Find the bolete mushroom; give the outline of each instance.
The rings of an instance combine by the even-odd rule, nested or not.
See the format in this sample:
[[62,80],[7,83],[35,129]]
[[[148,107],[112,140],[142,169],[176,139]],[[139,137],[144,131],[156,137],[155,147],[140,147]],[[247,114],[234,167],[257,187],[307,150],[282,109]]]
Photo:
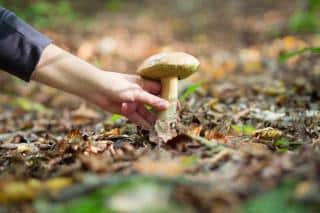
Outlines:
[[160,112],[159,116],[159,120],[170,121],[176,119],[176,112],[178,97],[178,80],[186,78],[197,71],[199,67],[200,63],[196,58],[191,55],[181,52],[171,52],[167,53],[161,53],[151,56],[144,61],[138,69],[138,73],[143,77],[155,80],[161,80],[162,88],[161,97],[169,101],[171,106],[166,110]]

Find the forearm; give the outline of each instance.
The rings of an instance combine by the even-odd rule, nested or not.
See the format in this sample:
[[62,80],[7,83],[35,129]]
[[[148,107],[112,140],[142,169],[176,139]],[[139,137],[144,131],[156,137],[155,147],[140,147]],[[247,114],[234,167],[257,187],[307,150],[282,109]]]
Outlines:
[[94,90],[97,84],[96,80],[98,79],[97,76],[100,71],[92,65],[82,60],[58,47],[54,45],[49,45],[44,51],[36,68],[31,78],[31,79],[45,84],[50,86],[85,98],[89,98],[89,94],[84,93],[83,91]]

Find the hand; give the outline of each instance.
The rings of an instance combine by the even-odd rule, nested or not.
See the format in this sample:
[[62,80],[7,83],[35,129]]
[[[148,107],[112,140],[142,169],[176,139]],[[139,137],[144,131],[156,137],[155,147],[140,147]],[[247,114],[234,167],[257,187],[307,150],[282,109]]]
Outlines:
[[140,78],[139,76],[134,75],[130,75],[104,71],[100,70],[77,57],[65,51],[54,45],[49,45],[44,51],[33,75],[32,79],[43,83],[53,87],[79,96],[93,103],[110,112],[122,114],[132,121],[145,128],[150,128],[154,123],[156,118],[154,114],[146,109],[144,105],[148,105],[157,110],[163,110],[170,106],[168,102],[156,96],[160,93],[161,87],[160,83]]
[[95,81],[95,85],[98,87],[93,94],[86,94],[88,95],[87,99],[104,109],[110,112],[124,115],[131,121],[147,129],[151,128],[156,119],[156,115],[152,112],[146,109],[144,105],[148,105],[157,110],[163,110],[170,106],[168,102],[155,95],[160,95],[161,87],[159,82],[143,79],[141,77],[134,75],[123,74],[111,72],[101,72],[100,70],[99,75]]

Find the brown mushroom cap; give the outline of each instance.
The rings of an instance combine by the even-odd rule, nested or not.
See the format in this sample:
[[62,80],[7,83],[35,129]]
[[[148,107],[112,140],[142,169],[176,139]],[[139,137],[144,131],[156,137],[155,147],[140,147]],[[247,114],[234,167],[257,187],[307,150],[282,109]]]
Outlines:
[[171,52],[167,53],[160,53],[149,57],[142,63],[138,69],[138,74],[144,77],[157,80],[163,78],[176,76],[180,79],[183,79],[194,73],[198,70],[200,63],[196,58],[191,55],[181,52]]

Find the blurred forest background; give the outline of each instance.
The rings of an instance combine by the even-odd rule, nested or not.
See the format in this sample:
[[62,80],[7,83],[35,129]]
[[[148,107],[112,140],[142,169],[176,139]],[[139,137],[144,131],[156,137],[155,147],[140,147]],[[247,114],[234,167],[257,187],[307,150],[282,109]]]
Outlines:
[[[148,142],[147,135],[118,115],[111,115],[71,95],[33,82],[28,84],[4,73],[0,73],[0,196],[0,211],[19,212],[160,212],[289,212],[319,212],[320,200],[319,158],[320,142],[320,64],[318,59],[320,50],[320,0],[92,0],[88,1],[54,0],[0,0],[1,5],[13,11],[20,17],[51,38],[60,46],[103,69],[120,72],[135,73],[137,66],[148,56],[163,51],[184,51],[196,56],[201,62],[200,72],[180,84],[180,100],[183,106],[180,117],[185,128],[174,141],[160,148]],[[48,196],[49,200],[43,199],[42,195]],[[136,175],[132,180],[129,175]]]

